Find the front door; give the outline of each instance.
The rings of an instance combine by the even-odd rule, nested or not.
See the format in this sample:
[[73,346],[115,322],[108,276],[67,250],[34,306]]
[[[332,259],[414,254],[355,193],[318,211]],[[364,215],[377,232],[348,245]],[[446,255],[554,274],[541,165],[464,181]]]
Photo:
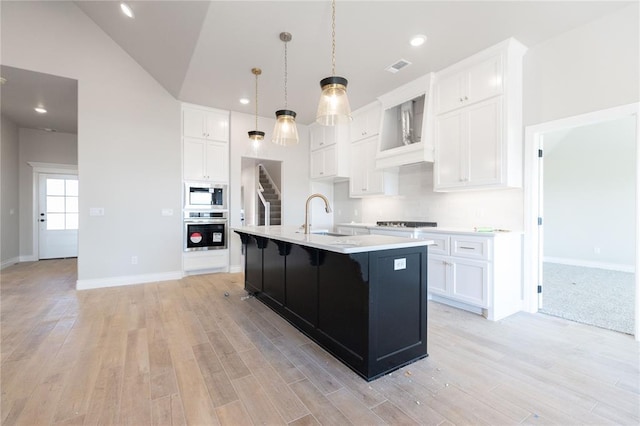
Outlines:
[[63,258],[68,257],[77,257],[78,224],[79,220],[78,197],[78,179],[76,175],[49,174],[39,174],[39,210],[38,214],[39,228],[39,259]]

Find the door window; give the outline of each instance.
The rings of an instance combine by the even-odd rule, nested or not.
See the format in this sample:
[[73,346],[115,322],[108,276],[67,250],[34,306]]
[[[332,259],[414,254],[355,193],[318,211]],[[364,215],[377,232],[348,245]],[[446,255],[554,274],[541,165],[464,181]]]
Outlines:
[[76,179],[46,178],[46,211],[47,219],[46,224],[47,230],[78,230],[78,218],[79,214],[78,203],[78,182]]

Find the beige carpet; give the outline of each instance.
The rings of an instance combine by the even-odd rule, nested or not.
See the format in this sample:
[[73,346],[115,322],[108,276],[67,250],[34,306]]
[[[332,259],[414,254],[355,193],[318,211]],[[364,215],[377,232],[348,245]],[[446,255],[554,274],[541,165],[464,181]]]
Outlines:
[[578,267],[544,262],[543,268],[543,307],[540,312],[579,322],[633,335],[634,319],[635,274],[595,268]]

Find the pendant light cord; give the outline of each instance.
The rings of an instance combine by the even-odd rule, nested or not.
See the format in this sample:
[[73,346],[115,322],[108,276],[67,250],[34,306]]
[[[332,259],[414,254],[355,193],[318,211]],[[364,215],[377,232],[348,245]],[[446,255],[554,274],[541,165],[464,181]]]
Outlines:
[[332,75],[335,76],[336,74],[335,70],[336,58],[335,52],[336,50],[335,24],[336,8],[335,0],[332,0]]
[[288,42],[286,40],[284,44],[285,48],[284,53],[285,51],[284,60],[285,67],[284,74],[284,91],[285,109],[287,109],[288,103],[287,81],[288,79],[288,63],[287,46]]
[[256,79],[255,86],[255,128],[257,131],[258,127],[258,74],[256,71],[255,76],[255,81]]

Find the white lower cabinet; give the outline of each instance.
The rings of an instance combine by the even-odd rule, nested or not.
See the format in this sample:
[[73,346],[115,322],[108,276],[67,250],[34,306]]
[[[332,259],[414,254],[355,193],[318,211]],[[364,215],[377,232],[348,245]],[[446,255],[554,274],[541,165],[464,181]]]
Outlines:
[[521,310],[522,306],[521,246],[522,238],[521,233],[497,233],[488,235],[448,234],[437,232],[419,232],[418,239],[434,240],[435,244],[429,247],[428,270],[428,292],[432,299],[481,313],[490,320],[499,320]]
[[186,274],[203,273],[203,271],[228,272],[229,270],[229,252],[228,248],[223,250],[193,251],[191,252],[183,252],[183,270]]

